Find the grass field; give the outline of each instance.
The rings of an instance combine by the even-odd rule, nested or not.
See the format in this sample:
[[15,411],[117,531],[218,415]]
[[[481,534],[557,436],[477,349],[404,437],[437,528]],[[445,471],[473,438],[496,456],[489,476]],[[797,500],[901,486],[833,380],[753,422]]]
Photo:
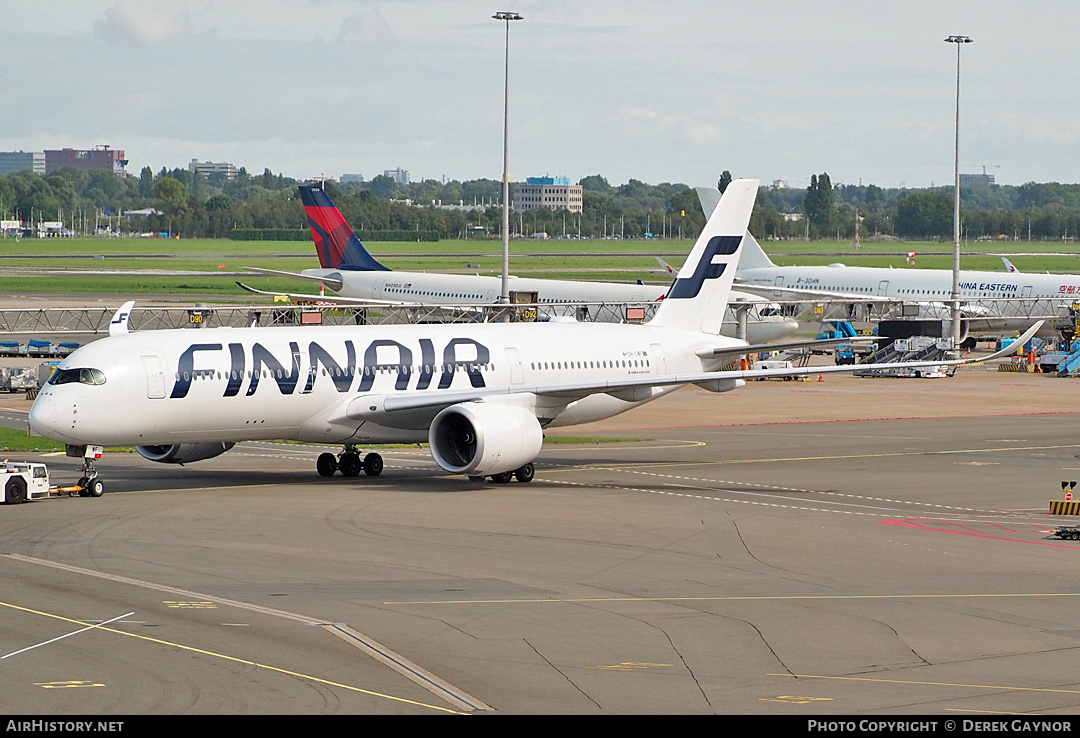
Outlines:
[[[0,238],[0,271],[4,276],[0,292],[221,294],[223,300],[247,295],[233,283],[245,266],[294,271],[318,265],[310,242],[247,242],[224,239],[149,239],[133,238],[25,239],[18,241]],[[514,239],[511,244],[512,274],[542,278],[665,283],[670,279],[653,258],[659,256],[678,268],[692,245],[691,240],[606,240]],[[839,262],[851,266],[907,268],[906,253],[914,251],[916,268],[951,269],[951,244],[936,242],[865,243],[857,250],[850,241],[786,241],[761,243],[776,263],[787,265],[821,265]],[[377,242],[365,244],[376,257],[393,270],[472,273],[497,277],[501,268],[501,242],[494,240],[446,241],[434,243],[408,242]],[[965,242],[962,247],[964,269],[1005,271],[998,254],[1006,254],[1020,270],[1080,273],[1080,254],[1073,254],[1075,245],[1049,242]],[[311,286],[291,279],[245,276],[240,279],[255,287],[275,291],[311,292]],[[84,270],[118,273],[72,274]],[[121,272],[136,270],[145,273],[125,275]],[[158,274],[154,271],[180,272],[184,274]]]
[[25,432],[6,428],[0,428],[0,451],[6,455],[10,452],[39,452],[62,451],[66,449],[64,445],[39,436],[29,436]]

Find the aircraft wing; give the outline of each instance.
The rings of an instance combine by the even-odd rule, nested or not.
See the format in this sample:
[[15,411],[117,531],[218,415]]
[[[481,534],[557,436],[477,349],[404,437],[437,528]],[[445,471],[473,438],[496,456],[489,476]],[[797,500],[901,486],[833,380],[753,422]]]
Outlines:
[[358,298],[352,298],[333,295],[320,295],[266,291],[251,287],[236,280],[237,285],[247,291],[257,294],[276,297],[287,297],[301,304],[329,304],[347,307],[409,306],[422,306],[424,303]]
[[270,276],[281,276],[316,283],[334,289],[340,289],[342,281],[338,278],[322,277],[286,271],[269,269],[254,267],[243,267],[244,270],[248,272]]
[[775,300],[779,297],[796,300],[838,301],[875,303],[880,302],[897,302],[898,298],[881,297],[873,295],[849,293],[836,291],[816,290],[803,290],[786,286],[774,286],[759,284],[750,284],[735,277],[733,288],[751,293],[768,299]]
[[[395,414],[400,413],[414,423],[416,417],[430,418],[446,407],[460,403],[504,396],[530,394],[536,396],[539,404],[555,410],[592,394],[605,393],[629,401],[643,401],[655,394],[654,388],[676,385],[694,384],[713,391],[735,390],[737,380],[847,372],[865,369],[865,365],[850,365],[705,372],[670,375],[636,377],[624,379],[475,388],[450,392],[410,392],[378,397],[370,395],[348,399],[343,404],[342,415],[352,420],[370,420],[393,426]],[[933,366],[959,366],[976,361],[990,361],[1015,353],[1014,343],[987,356],[952,360],[874,363],[874,368],[917,368]],[[1025,343],[1042,327],[1043,321],[1038,321],[1016,340],[1021,344]]]
[[661,258],[657,256],[654,256],[655,260],[657,261],[667,274],[672,275],[672,276],[677,275],[678,271],[673,267]]

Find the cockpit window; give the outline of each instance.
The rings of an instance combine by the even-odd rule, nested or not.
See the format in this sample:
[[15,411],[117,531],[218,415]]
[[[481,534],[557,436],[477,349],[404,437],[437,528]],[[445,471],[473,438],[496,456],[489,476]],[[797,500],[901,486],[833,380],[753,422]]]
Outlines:
[[67,368],[67,369],[56,369],[48,381],[49,384],[58,385],[77,382],[88,385],[103,385],[105,382],[105,375],[100,370],[92,368]]

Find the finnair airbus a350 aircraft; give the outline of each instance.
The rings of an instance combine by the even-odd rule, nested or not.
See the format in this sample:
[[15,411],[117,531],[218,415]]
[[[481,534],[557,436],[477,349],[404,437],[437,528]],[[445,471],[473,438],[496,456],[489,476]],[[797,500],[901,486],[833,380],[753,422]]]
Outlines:
[[[115,334],[78,349],[63,360],[38,397],[28,416],[33,432],[67,444],[71,455],[82,455],[87,445],[135,445],[143,456],[155,462],[182,463],[218,456],[241,440],[283,439],[343,445],[341,454],[323,453],[316,463],[320,475],[380,473],[382,458],[373,453],[360,460],[357,444],[428,441],[435,462],[449,472],[506,481],[531,481],[545,428],[584,423],[616,415],[690,383],[717,392],[733,390],[750,378],[848,371],[855,367],[814,367],[780,370],[716,371],[749,348],[744,342],[718,335],[721,320],[756,193],[757,180],[737,180],[730,184],[653,319],[644,325],[573,322],[311,327],[298,326],[126,332],[126,318],[118,312]],[[102,490],[93,461],[83,461],[86,478]]]
[[[459,274],[391,271],[368,252],[322,187],[301,186],[299,190],[321,266],[297,273],[248,267],[252,273],[289,277],[318,284],[339,294],[332,297],[285,293],[293,299],[324,300],[349,304],[415,304],[460,306],[497,304],[501,291],[501,279],[497,277]],[[537,292],[540,303],[641,303],[663,300],[667,287],[638,284],[525,278],[510,276],[510,290]],[[732,291],[730,301],[747,306],[745,339],[752,343],[766,343],[793,334],[798,328],[798,322],[784,315],[778,305],[758,295]],[[731,309],[726,312],[721,334],[733,337],[737,336],[738,318]],[[281,294],[264,292],[239,283],[244,289],[261,294]]]

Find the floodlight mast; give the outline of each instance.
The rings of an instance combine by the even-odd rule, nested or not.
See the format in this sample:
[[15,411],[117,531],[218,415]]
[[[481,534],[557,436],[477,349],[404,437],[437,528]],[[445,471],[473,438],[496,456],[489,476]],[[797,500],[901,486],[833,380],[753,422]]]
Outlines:
[[960,345],[961,325],[960,296],[960,188],[959,165],[960,60],[960,50],[962,45],[974,42],[970,37],[959,35],[952,35],[943,40],[946,42],[956,44],[957,57],[955,123],[954,198],[953,248],[953,275],[951,299],[951,337],[953,349],[958,350]]
[[508,168],[508,125],[509,25],[511,21],[523,20],[523,16],[516,12],[500,11],[491,17],[500,21],[504,21],[506,25],[505,46],[504,95],[504,144],[503,159],[504,163],[502,179],[502,221],[501,232],[502,238],[502,262],[500,303],[509,304],[509,191]]

